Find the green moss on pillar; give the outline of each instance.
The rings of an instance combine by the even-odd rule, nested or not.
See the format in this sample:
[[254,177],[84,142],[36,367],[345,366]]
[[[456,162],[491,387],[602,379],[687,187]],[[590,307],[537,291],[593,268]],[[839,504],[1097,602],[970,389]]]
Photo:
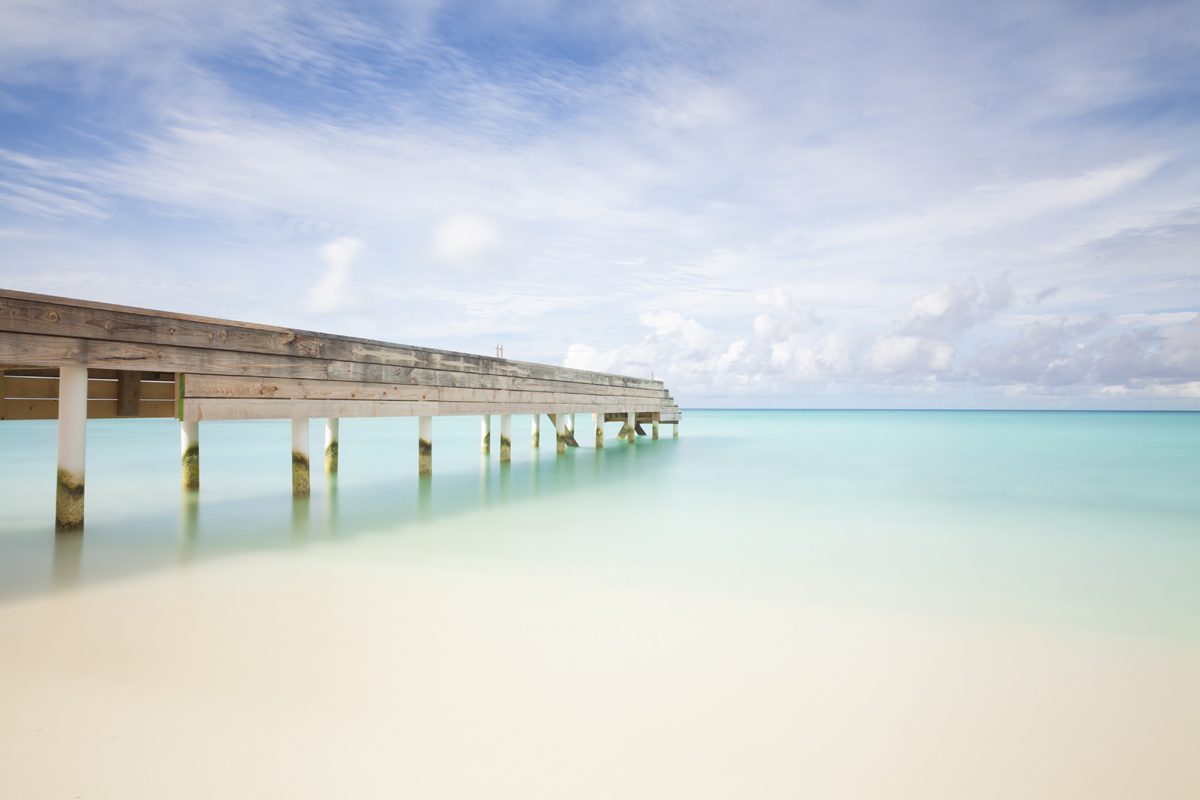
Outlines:
[[293,451],[292,456],[292,463],[293,471],[292,476],[293,490],[293,494],[300,496],[309,495],[311,491],[310,484],[310,465],[308,457],[300,453]]
[[59,468],[57,476],[56,514],[55,525],[56,531],[75,531],[82,530],[84,519],[84,477]]
[[199,460],[199,447],[197,443],[187,448],[182,455],[182,484],[183,488],[191,490],[198,490],[200,485]]

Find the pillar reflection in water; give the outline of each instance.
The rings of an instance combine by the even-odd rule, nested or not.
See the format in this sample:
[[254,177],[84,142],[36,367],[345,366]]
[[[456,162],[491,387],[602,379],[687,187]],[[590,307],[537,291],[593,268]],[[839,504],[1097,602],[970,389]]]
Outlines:
[[310,521],[311,499],[310,495],[292,495],[292,512],[291,531],[294,539],[308,538],[310,530]]
[[418,479],[418,501],[417,508],[419,521],[429,521],[432,517],[432,475],[420,475]]
[[199,491],[183,490],[181,497],[180,520],[179,526],[180,538],[180,555],[186,561],[189,557],[198,539],[199,519]]
[[78,585],[80,577],[83,540],[83,531],[60,531],[55,534],[54,544],[52,574],[53,584],[56,589],[69,589]]
[[491,498],[491,482],[490,459],[486,457],[481,458],[480,475],[480,492],[479,497],[481,505],[487,506]]
[[510,499],[511,489],[511,462],[502,462],[499,467],[499,498],[502,503],[506,502]]
[[336,472],[327,472],[325,478],[325,535],[329,537],[336,537],[338,529],[338,476]]

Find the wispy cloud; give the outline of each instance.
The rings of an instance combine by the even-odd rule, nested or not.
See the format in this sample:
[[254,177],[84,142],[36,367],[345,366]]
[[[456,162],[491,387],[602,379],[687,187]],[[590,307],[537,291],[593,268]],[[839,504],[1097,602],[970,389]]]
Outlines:
[[[485,350],[501,332],[522,356],[674,375],[701,398],[726,390],[775,399],[826,384],[845,390],[943,384],[1049,387],[1097,398],[1135,380],[1183,381],[1190,361],[1176,354],[1170,375],[1158,361],[1181,322],[1139,316],[1200,310],[1200,117],[1194,101],[1196,8],[1185,1],[1087,9],[1070,3],[988,7],[747,3],[484,4],[414,3],[370,10],[341,3],[213,4],[53,1],[10,4],[0,31],[1,225],[37,234],[1,239],[0,282],[14,286],[48,282],[21,265],[43,263],[62,273],[109,275],[113,300],[155,306],[165,293],[212,304],[202,311],[311,326],[354,323],[356,333]],[[317,283],[275,279],[321,260]],[[292,286],[270,306],[245,286]],[[1078,320],[1102,319],[1104,330],[1083,334]],[[1136,340],[1150,356],[1117,359]],[[1091,361],[1066,352],[1082,343]]]

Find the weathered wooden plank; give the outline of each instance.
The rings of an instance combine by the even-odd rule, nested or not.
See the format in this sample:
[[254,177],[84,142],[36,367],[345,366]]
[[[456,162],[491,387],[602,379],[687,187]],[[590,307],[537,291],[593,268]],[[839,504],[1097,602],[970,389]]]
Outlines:
[[[59,384],[58,378],[16,377],[8,376],[3,392],[7,397],[29,399],[58,398]],[[88,379],[88,399],[119,399],[119,381],[97,379]],[[143,383],[139,399],[154,400],[173,399],[173,385],[162,383]]]
[[605,402],[624,402],[630,398],[657,403],[663,403],[661,396],[618,395],[605,393],[600,395],[581,392],[535,391],[427,386],[319,380],[310,381],[287,379],[260,380],[188,373],[186,397],[244,398],[265,397],[288,399],[344,399],[426,401],[551,403],[595,404],[603,397]]
[[[254,419],[283,419],[418,416],[449,416],[454,415],[563,413],[595,413],[602,409],[593,404],[569,406],[550,404],[384,401],[362,400],[323,400],[255,399],[225,398],[207,399],[185,398],[184,403],[184,421]],[[652,411],[651,407],[627,404],[625,411]]]
[[[305,380],[336,380],[414,385],[455,386],[470,388],[533,390],[565,389],[579,391],[582,384],[577,384],[434,370],[423,370],[321,359],[249,354],[171,346],[146,345],[0,331],[0,361],[5,363],[151,370]],[[665,396],[665,390],[639,390],[591,385],[586,388],[589,395],[649,394],[655,397]]]
[[[6,399],[4,413],[0,418],[6,420],[52,420],[58,418],[58,399]],[[116,399],[88,399],[87,419],[102,419],[117,418],[118,403]],[[147,401],[143,400],[140,405],[138,417],[174,417],[174,402],[161,400]]]
[[497,376],[648,389],[662,389],[662,382],[455,352],[413,347],[371,340],[194,317],[118,307],[102,308],[100,304],[0,290],[0,330],[114,342],[179,346],[248,353],[324,359]]

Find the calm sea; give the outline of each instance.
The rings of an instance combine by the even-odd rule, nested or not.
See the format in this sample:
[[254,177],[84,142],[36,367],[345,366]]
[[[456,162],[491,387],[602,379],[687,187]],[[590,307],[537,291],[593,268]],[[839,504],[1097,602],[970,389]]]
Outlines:
[[[619,426],[610,423],[606,449],[591,447],[590,416],[579,415],[580,448],[555,456],[552,427],[543,418],[541,451],[531,452],[529,416],[515,416],[512,466],[479,454],[479,418],[437,418],[434,433],[434,477],[418,481],[416,419],[342,421],[339,474],[333,481],[314,469],[312,499],[295,502],[290,494],[290,428],[287,422],[217,422],[201,424],[201,491],[196,498],[181,495],[177,422],[165,420],[105,420],[89,423],[87,451],[87,528],[84,537],[54,537],[55,423],[0,422],[0,601],[163,571],[250,551],[283,553],[372,535],[402,556],[453,564],[538,562],[539,567],[614,567],[765,594],[798,594],[814,600],[994,617],[1196,640],[1200,634],[1200,413],[1156,413],[832,411],[720,411],[687,411],[679,439],[664,425],[658,442],[641,436],[633,447],[613,438]],[[311,433],[315,457],[324,428],[314,419]]]

